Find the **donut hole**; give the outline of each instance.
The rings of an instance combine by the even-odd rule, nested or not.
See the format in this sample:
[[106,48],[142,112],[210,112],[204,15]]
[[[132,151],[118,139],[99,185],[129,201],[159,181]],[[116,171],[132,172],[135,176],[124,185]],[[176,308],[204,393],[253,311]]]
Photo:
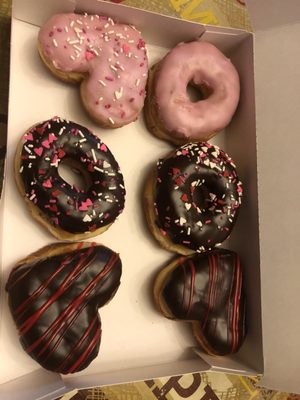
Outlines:
[[70,158],[64,158],[60,163],[58,167],[58,173],[61,178],[68,184],[82,191],[87,192],[91,186],[92,182],[91,178],[88,173],[78,161]]
[[205,84],[199,84],[201,85],[196,84],[192,81],[190,81],[187,86],[187,94],[190,101],[194,103],[197,102],[202,101],[208,98],[212,92],[211,88],[210,88]]
[[197,206],[199,208],[202,210],[203,210],[207,209],[210,205],[210,201],[209,190],[206,185],[202,185],[200,186],[196,186],[192,194],[192,197],[193,201]]
[[204,184],[200,184],[196,182],[193,187],[191,192],[193,204],[194,202],[199,209],[203,210],[207,210],[214,206],[215,200],[217,196],[214,191],[213,192],[209,186],[209,185]]

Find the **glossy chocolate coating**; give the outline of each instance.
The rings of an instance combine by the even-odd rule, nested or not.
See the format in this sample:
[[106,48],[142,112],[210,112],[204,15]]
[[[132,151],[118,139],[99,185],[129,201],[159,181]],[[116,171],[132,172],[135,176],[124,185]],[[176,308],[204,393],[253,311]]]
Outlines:
[[157,179],[155,191],[155,205],[158,225],[163,235],[167,235],[173,243],[182,245],[196,251],[208,250],[221,243],[227,238],[233,228],[241,201],[242,191],[242,185],[236,173],[235,166],[229,156],[216,146],[204,142],[202,143],[193,143],[185,145],[176,150],[171,156],[158,162],[157,169]]
[[198,328],[208,343],[211,353],[221,355],[233,353],[239,349],[244,340],[246,334],[245,323],[245,299],[242,282],[242,274],[239,257],[235,252],[223,249],[194,255],[190,257],[182,257],[178,259],[176,268],[170,274],[164,285],[162,292],[162,297],[175,319],[198,321]]
[[121,261],[118,254],[103,246],[90,245],[86,248],[80,248],[80,242],[77,250],[70,252],[50,257],[44,257],[37,261],[26,263],[16,267],[10,274],[6,287],[9,297],[9,306],[20,336],[20,341],[25,351],[43,367],[49,370],[65,374],[79,371],[87,367],[98,354],[101,338],[101,321],[97,310],[112,298],[119,286],[122,268]]
[[[123,211],[125,198],[124,180],[118,165],[112,154],[103,142],[86,128],[78,124],[55,117],[51,120],[40,123],[29,130],[24,137],[24,143],[21,154],[20,175],[22,179],[27,198],[46,215],[53,225],[71,233],[80,233],[92,231],[112,223],[119,214]],[[58,167],[61,161],[68,163],[76,162],[88,177],[89,187],[85,190],[81,190],[64,181],[59,174]]]

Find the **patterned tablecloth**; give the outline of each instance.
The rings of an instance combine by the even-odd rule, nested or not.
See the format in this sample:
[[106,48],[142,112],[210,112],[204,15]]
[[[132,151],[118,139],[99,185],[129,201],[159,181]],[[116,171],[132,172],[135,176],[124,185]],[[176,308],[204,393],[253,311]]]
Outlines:
[[[300,400],[300,396],[272,391],[263,390],[257,386],[258,377],[246,377],[216,373],[202,373],[175,377],[170,377],[140,382],[91,389],[78,392],[74,391],[64,396],[63,400],[156,400],[177,400],[181,399],[200,400],[230,400],[234,399],[247,400],[257,399],[292,400]],[[116,3],[121,3],[161,13],[199,22],[252,30],[244,0],[110,0]],[[9,68],[10,6],[10,0],[0,0],[0,70],[1,74],[0,97],[0,158],[3,159],[5,146],[7,115],[7,100]]]

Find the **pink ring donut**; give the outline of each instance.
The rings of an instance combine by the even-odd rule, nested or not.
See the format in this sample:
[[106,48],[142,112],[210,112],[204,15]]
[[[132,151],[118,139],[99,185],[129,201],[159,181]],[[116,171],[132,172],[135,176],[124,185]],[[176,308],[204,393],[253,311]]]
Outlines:
[[[168,53],[162,61],[154,66],[154,75],[149,79],[148,86],[149,95],[145,112],[148,128],[159,137],[169,140],[177,144],[209,139],[229,124],[238,104],[240,91],[239,76],[233,64],[212,44],[205,42],[194,41],[187,43],[181,43]],[[193,103],[189,98],[186,87],[190,84],[204,91],[204,99]]]

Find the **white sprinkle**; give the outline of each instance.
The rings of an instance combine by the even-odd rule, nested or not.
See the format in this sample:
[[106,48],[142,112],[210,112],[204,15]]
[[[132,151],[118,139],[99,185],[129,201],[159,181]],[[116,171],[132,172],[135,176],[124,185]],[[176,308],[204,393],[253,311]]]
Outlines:
[[104,26],[105,29],[109,27],[109,23],[106,23]]
[[103,101],[103,97],[99,97],[98,99],[98,103],[99,102]]
[[83,24],[81,20],[77,19],[76,22],[81,25]]
[[74,30],[76,33],[80,33],[83,32],[81,28],[75,27]]
[[117,71],[117,68],[115,66],[111,65],[110,64],[110,68],[114,71]]
[[191,204],[189,203],[185,203],[185,207],[188,211],[191,207]]
[[182,226],[187,222],[185,218],[181,217],[180,218],[179,222],[180,226]]
[[107,34],[112,34],[116,31],[112,30],[107,32],[109,33]]
[[188,235],[190,235],[191,229],[192,228],[188,227],[187,234]]
[[88,140],[85,138],[83,138],[78,141],[81,143],[85,142]]
[[36,194],[34,193],[30,196],[29,200],[33,200],[36,196]]
[[103,168],[107,168],[111,167],[111,166],[105,159],[103,163]]
[[54,39],[53,38],[53,43],[55,47],[58,47],[58,44],[56,40]]
[[106,83],[104,81],[100,80],[97,81],[103,86],[106,87]]
[[67,26],[64,27],[65,32],[69,33],[67,32],[69,31]]
[[94,166],[94,169],[98,171],[103,173],[104,172],[103,169],[98,168],[100,167]]
[[110,117],[108,119],[113,126],[115,124],[114,120]]
[[19,171],[21,174],[23,171],[24,167],[22,165]]
[[123,71],[125,71],[125,68],[121,65],[119,65],[119,68]]
[[75,45],[73,45],[74,48],[80,52],[83,50],[79,47],[80,46]]
[[113,200],[108,198],[105,200],[110,203],[113,203]]
[[74,24],[74,20],[72,20],[70,24],[70,27],[73,27]]
[[135,84],[137,87],[140,83],[140,79],[137,79]]
[[119,54],[116,52],[114,52],[114,55],[117,57],[119,57]]
[[123,94],[123,88],[122,86],[119,90],[114,92],[115,97],[117,100],[121,98]]
[[73,60],[75,60],[75,57],[72,55],[70,55],[70,59]]
[[206,160],[205,158],[204,163],[206,166],[210,166],[210,162],[207,158]]
[[70,46],[71,45],[78,44],[79,42],[79,40],[72,40],[74,41],[69,41]]
[[24,149],[30,154],[31,154],[31,150],[26,146],[24,146]]
[[92,220],[92,218],[88,215],[86,214],[83,219],[83,222],[91,222]]
[[199,221],[195,224],[201,227],[203,226],[202,222],[200,221]]
[[130,39],[132,40],[128,40],[128,43],[132,43],[130,44],[134,43],[134,40]]
[[116,190],[117,189],[116,186],[112,186],[114,187],[110,187],[107,189],[112,190]]
[[97,160],[94,149],[92,147],[91,151],[93,159],[96,164]]
[[211,162],[210,163],[210,167],[213,169],[216,165],[215,163]]
[[206,153],[208,149],[208,148],[204,146],[203,145],[202,150]]

